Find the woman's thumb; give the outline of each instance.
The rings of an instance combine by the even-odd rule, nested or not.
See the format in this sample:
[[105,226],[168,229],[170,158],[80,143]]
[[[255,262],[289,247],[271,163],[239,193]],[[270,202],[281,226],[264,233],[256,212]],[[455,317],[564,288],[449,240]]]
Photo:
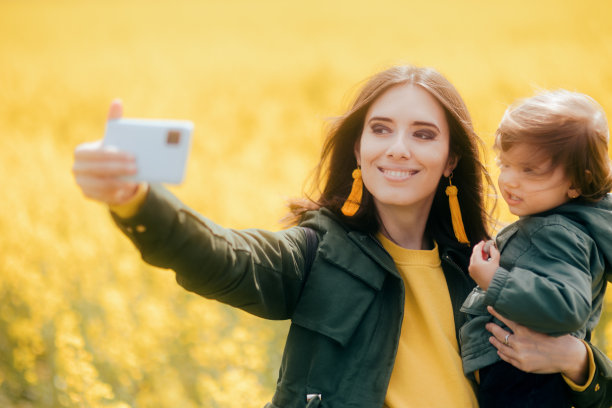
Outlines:
[[121,100],[120,99],[116,99],[114,100],[113,100],[110,106],[108,116],[108,120],[118,119],[122,117],[123,115],[123,105]]

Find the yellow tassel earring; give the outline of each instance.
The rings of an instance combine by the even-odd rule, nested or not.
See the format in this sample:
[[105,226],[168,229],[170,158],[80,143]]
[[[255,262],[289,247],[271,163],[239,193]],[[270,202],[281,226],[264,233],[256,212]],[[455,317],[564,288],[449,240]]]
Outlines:
[[341,210],[344,215],[349,217],[354,215],[358,210],[361,204],[363,185],[360,168],[358,166],[352,173],[353,182],[351,191]]
[[457,197],[458,193],[458,188],[454,185],[452,185],[452,172],[449,178],[449,186],[445,189],[446,194],[449,198],[449,204],[451,215],[452,224],[455,236],[460,243],[469,244],[463,223],[458,199]]

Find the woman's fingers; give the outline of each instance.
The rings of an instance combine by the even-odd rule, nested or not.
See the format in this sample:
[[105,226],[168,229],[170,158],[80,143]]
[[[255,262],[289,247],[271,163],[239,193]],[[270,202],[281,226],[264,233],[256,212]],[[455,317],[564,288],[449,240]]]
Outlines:
[[493,335],[490,341],[498,350],[502,351],[506,348],[512,348],[510,343],[512,339],[512,333],[508,331],[493,323],[489,323],[486,327],[491,333]]
[[498,313],[496,311],[492,306],[487,306],[487,309],[489,313],[490,313],[496,318],[502,322],[514,332],[515,332],[517,326],[515,322],[502,316]]
[[137,168],[134,161],[109,161],[111,160],[103,161],[83,161],[76,161],[73,165],[73,173],[77,176],[85,176],[83,175],[95,176],[104,179],[115,177],[120,177],[133,175],[137,173]]
[[85,188],[89,191],[104,192],[110,192],[114,190],[125,188],[129,188],[138,183],[129,181],[114,177],[103,178],[87,175],[78,175],[74,177],[81,188]]
[[490,323],[486,325],[487,330],[489,330],[493,336],[489,340],[493,346],[497,348],[498,354],[504,360],[511,363],[516,366],[515,360],[514,362],[515,354],[513,347],[513,333],[516,328],[515,322],[505,318],[497,313],[491,306],[488,306],[488,311],[513,331],[506,330],[494,323]]
[[562,343],[557,339],[534,331],[502,316],[497,313],[493,308],[489,307],[489,312],[507,325],[510,330],[507,330],[494,323],[488,323],[486,326],[493,336],[489,338],[490,343],[496,348],[501,359],[511,364],[522,371],[533,372],[547,373],[560,371],[557,363],[562,360],[558,357],[563,353],[558,345]]
[[76,182],[86,197],[108,204],[122,204],[132,197],[137,188],[137,183],[125,180],[125,177],[136,174],[137,170],[135,158],[130,154],[107,147],[103,147],[101,141],[84,143],[75,148],[74,161],[72,170]]
[[82,143],[75,148],[74,154],[74,158],[76,161],[81,160],[92,160],[99,161],[104,160],[127,161],[133,161],[134,159],[133,155],[127,152],[120,151],[112,147],[103,146],[101,141]]
[[102,146],[102,140],[98,140],[91,142],[87,142],[79,144],[75,149],[75,156],[80,153],[83,152],[89,151],[96,150],[100,149]]
[[136,170],[136,165],[135,158],[131,154],[107,147],[103,147],[101,141],[80,144],[74,151],[74,157],[73,172],[75,175],[96,175],[100,177],[110,177],[123,176],[135,174]]
[[130,181],[114,176],[99,176],[98,173],[89,173],[81,171],[75,171],[75,181],[85,196],[89,198],[103,202],[107,204],[120,204],[124,202],[135,193],[138,183]]
[[120,204],[124,203],[132,197],[136,191],[138,186],[138,183],[123,180],[116,178],[105,178],[107,179],[89,176],[76,176],[75,178],[77,183],[86,197],[112,205]]
[[489,307],[489,312],[508,326],[511,331],[505,329],[494,323],[487,323],[486,328],[493,336],[489,338],[490,343],[496,348],[501,359],[511,364],[522,371],[536,373],[554,373],[561,372],[579,384],[585,383],[588,370],[588,356],[587,348],[583,342],[570,335],[555,337],[540,333],[501,316],[493,308]]
[[[86,197],[109,204],[122,204],[131,198],[137,190],[138,183],[125,180],[126,176],[137,174],[137,165],[133,155],[108,147],[103,146],[102,141],[96,141],[78,145],[74,152],[74,163],[72,169],[76,182]],[[111,103],[108,113],[108,120],[113,120],[121,118],[123,114],[123,103],[118,99]]]

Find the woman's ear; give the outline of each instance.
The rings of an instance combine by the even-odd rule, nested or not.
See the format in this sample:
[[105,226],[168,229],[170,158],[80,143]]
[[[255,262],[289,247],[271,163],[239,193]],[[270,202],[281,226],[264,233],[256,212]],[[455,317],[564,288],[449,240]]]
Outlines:
[[453,171],[456,167],[460,158],[459,156],[452,154],[449,157],[446,168],[445,167],[444,173],[443,173],[445,177],[449,177],[452,173]]
[[356,160],[358,166],[361,166],[360,159],[360,142],[361,138],[359,138],[355,141],[354,148],[354,153]]

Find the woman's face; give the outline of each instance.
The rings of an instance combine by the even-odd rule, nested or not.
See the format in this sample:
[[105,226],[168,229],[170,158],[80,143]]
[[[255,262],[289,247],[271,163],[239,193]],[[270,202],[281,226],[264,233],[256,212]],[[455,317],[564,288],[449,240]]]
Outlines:
[[374,102],[366,114],[362,135],[355,148],[357,162],[361,167],[363,182],[374,198],[378,212],[389,206],[398,206],[420,210],[429,211],[440,179],[443,175],[449,176],[455,164],[449,157],[449,130],[444,111],[439,102],[422,87],[410,84],[395,86],[389,89]]

